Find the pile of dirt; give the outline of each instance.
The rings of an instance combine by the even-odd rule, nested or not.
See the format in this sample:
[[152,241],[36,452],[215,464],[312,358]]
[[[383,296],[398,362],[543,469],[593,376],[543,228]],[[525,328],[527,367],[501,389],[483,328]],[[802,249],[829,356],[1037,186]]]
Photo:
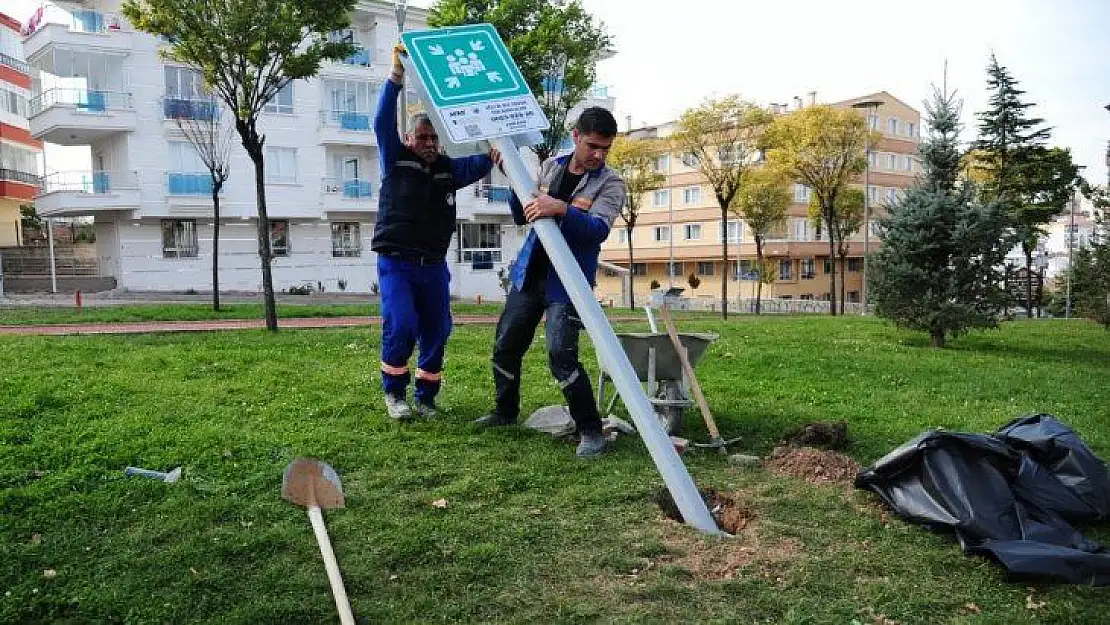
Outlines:
[[[744,504],[738,494],[723,493],[712,489],[699,489],[700,494],[708,507],[718,527],[729,534],[736,534],[745,528],[752,519],[752,514]],[[662,488],[655,493],[653,499],[666,517],[681,523],[685,521],[667,488]]]
[[824,421],[809,423],[799,427],[786,436],[785,444],[794,447],[814,447],[835,450],[841,450],[846,448],[849,442],[847,431],[847,423],[843,421],[830,422]]
[[777,447],[763,462],[764,468],[776,475],[795,477],[814,484],[850,484],[862,468],[853,459],[841,453],[805,447]]

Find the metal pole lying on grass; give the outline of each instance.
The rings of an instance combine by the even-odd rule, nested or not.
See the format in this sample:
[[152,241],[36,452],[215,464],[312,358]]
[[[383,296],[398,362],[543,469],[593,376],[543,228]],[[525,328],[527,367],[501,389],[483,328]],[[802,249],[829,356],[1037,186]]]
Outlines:
[[[638,378],[560,231],[553,219],[543,218],[532,224],[552,264],[568,293],[599,356],[601,362],[623,400],[663,479],[686,523],[704,532],[716,534],[721,533],[667,434],[658,420]],[[512,139],[507,137],[491,139],[492,145],[501,152],[505,171],[516,194],[525,203],[538,191]]]

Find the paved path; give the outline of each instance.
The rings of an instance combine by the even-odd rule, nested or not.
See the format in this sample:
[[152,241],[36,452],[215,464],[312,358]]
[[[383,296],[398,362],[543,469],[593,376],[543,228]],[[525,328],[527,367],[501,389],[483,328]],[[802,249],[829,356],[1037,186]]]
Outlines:
[[[265,327],[264,319],[226,319],[221,320],[187,321],[164,321],[39,325],[0,325],[0,335],[81,335],[104,334],[127,334],[173,332],[189,332],[227,330],[260,329]],[[279,329],[351,327],[381,325],[381,316],[352,316],[348,317],[278,318]],[[498,318],[493,316],[456,315],[452,318],[455,325],[495,324]],[[639,321],[634,317],[613,317],[609,321]]]

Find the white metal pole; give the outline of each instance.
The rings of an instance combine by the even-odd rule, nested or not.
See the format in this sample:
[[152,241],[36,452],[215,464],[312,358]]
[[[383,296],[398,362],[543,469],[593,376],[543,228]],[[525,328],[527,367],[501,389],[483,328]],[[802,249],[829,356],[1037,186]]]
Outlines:
[[[568,293],[599,356],[602,365],[612,379],[685,522],[699,530],[713,534],[721,533],[669,438],[655,414],[637,376],[575,259],[571,253],[559,228],[551,218],[536,220],[533,226],[552,264]],[[505,170],[517,197],[526,200],[538,189],[511,138],[501,137],[490,141],[501,153]]]
[[[869,251],[870,245],[870,184],[869,179],[871,156],[870,133],[867,138],[865,156],[867,160],[865,168],[865,184],[864,195],[865,199],[864,210],[864,253],[861,294],[862,298],[862,314],[867,316],[869,307],[868,302]],[[868,133],[871,132],[873,109],[868,110]]]
[[[403,138],[407,130],[407,125],[408,117],[407,106],[406,85],[402,82],[399,98],[399,103],[400,111],[398,116],[400,132]],[[407,0],[395,0],[395,13],[397,22],[398,34],[398,41],[401,41],[401,36],[404,32],[404,24],[407,6]]]
[[1072,302],[1072,263],[1074,242],[1075,222],[1075,207],[1077,203],[1077,199],[1073,196],[1071,199],[1068,234],[1068,257],[1067,270],[1065,274],[1066,280],[1066,290],[1065,319],[1070,319],[1070,314]]
[[669,221],[668,230],[669,252],[669,264],[667,269],[668,277],[668,288],[674,288],[674,240],[675,234],[674,230],[673,207],[673,193],[668,193],[669,205]]
[[51,284],[51,292],[55,294],[57,293],[57,285],[56,270],[53,220],[48,218],[47,220],[48,238],[50,262]]

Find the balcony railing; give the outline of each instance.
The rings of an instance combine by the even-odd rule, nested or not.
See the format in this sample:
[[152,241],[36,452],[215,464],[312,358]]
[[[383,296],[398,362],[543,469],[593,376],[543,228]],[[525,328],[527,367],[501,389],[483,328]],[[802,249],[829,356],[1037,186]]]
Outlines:
[[41,187],[43,184],[43,178],[35,174],[13,169],[4,168],[0,168],[0,180],[24,183]]
[[167,192],[170,195],[193,196],[212,196],[212,178],[210,172],[167,172],[166,176]]
[[3,53],[0,53],[0,65],[5,65],[14,69],[23,74],[30,74],[31,72],[29,65],[25,62]]
[[499,248],[490,248],[484,249],[474,248],[460,249],[460,261],[464,263],[470,263],[473,270],[489,270],[494,268],[495,264],[502,262],[502,250]]
[[487,185],[478,188],[478,196],[486,199],[490,202],[509,202],[512,192],[510,188],[506,186]]
[[99,33],[121,30],[121,22],[118,14],[110,13],[103,13],[93,10],[76,10],[71,13],[72,17],[72,21],[70,29],[74,32]]
[[345,64],[364,67],[368,67],[371,65],[370,52],[364,48],[361,48],[341,61]]
[[178,119],[208,121],[215,121],[219,119],[220,113],[220,108],[214,100],[208,99],[186,99],[165,97],[163,101],[163,114],[165,119]]
[[372,132],[371,119],[371,114],[367,112],[345,111],[326,110],[320,112],[320,123],[324,126],[331,126],[346,130],[360,132]]
[[109,109],[133,109],[132,94],[128,92],[122,92],[73,88],[52,88],[32,98],[29,104],[29,110],[30,116],[34,116],[52,107],[61,105],[74,106],[79,111],[93,113],[103,112]]
[[137,173],[133,171],[110,172],[106,171],[67,171],[48,174],[44,179],[43,189],[45,193],[64,192],[76,192],[94,194],[104,194],[111,193],[117,189],[137,189]]
[[334,177],[328,177],[323,180],[323,186],[322,190],[325,195],[342,195],[343,198],[352,199],[363,199],[372,197],[373,182],[365,179],[349,179]]

